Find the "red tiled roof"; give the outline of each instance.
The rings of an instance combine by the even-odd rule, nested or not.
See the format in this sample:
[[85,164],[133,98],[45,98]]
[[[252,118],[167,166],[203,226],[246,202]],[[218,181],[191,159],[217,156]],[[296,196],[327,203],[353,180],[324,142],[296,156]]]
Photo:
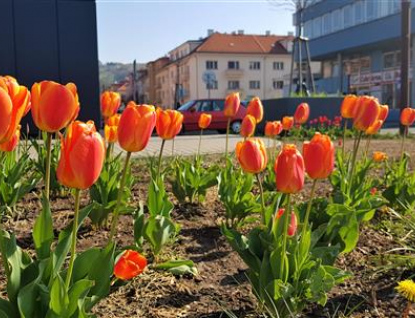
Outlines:
[[214,33],[205,40],[195,51],[198,52],[232,53],[246,53],[269,54],[289,54],[285,48],[280,42],[280,41],[293,39],[291,36],[263,35],[228,34]]

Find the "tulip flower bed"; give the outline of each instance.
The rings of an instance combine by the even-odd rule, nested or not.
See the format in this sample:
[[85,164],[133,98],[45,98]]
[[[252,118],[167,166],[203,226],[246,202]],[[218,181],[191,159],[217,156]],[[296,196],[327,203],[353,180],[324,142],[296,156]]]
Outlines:
[[[228,147],[229,126],[240,105],[239,93],[232,93],[226,98],[224,113],[228,120],[225,155],[204,158],[199,155],[204,130],[210,126],[211,117],[205,113],[199,118],[200,137],[198,154],[187,158],[164,158],[163,153],[166,140],[173,140],[182,129],[183,115],[179,112],[130,102],[121,116],[115,114],[120,104],[120,96],[112,92],[104,92],[100,102],[105,123],[104,138],[96,130],[95,123],[76,120],[81,106],[75,84],[63,85],[48,81],[34,84],[30,92],[13,78],[5,76],[0,78],[0,197],[2,216],[0,226],[1,282],[0,317],[60,318],[109,317],[294,317],[300,316],[408,317],[415,301],[415,286],[411,272],[415,265],[412,246],[415,242],[415,177],[407,151],[410,146],[404,135],[401,142],[372,140],[388,115],[388,106],[369,96],[345,96],[341,110],[342,118],[353,121],[352,140],[346,140],[347,126],[345,122],[341,147],[336,147],[322,126],[305,142],[284,139],[277,151],[277,136],[284,130],[286,136],[295,127],[301,132],[309,117],[309,105],[302,103],[293,116],[265,125],[266,136],[274,141],[268,150],[261,139],[253,138],[257,124],[263,120],[263,108],[259,97],[249,102],[241,131],[242,139],[233,150]],[[42,142],[35,140],[20,142],[20,119],[30,111],[37,127],[42,131]],[[134,162],[132,155],[145,149],[154,130],[162,140],[159,156]],[[415,110],[407,107],[400,117],[406,133],[415,120]],[[119,143],[123,153],[114,153],[114,143]],[[335,126],[341,131],[339,116]]]

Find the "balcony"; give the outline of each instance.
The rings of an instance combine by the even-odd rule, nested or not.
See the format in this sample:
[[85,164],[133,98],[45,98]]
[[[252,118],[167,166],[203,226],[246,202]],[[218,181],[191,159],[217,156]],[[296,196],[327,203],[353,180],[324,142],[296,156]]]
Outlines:
[[225,76],[228,78],[241,78],[244,74],[244,70],[242,69],[229,69],[225,70]]

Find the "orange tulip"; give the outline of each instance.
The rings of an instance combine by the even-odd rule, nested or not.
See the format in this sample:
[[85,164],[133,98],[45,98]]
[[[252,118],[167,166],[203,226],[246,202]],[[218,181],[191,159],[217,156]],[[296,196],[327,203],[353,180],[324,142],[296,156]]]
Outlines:
[[204,113],[202,113],[199,118],[198,123],[200,129],[204,129],[208,128],[211,123],[212,119],[212,115]]
[[261,101],[259,97],[254,97],[249,103],[247,109],[247,114],[250,115],[251,115],[256,119],[256,123],[258,123],[262,121],[263,117],[263,106]]
[[21,126],[19,125],[15,131],[14,135],[12,137],[9,141],[0,144],[0,151],[9,152],[13,151],[17,146],[20,139],[20,130]]
[[116,114],[121,104],[121,97],[119,93],[110,91],[105,91],[105,92],[101,94],[101,111],[102,115],[104,118],[108,118]]
[[128,152],[137,152],[142,150],[147,146],[155,126],[157,117],[154,106],[148,105],[138,105],[133,102],[130,102],[122,114],[120,120],[118,127],[118,141],[121,147]]
[[283,130],[289,131],[293,126],[294,124],[294,118],[290,116],[285,116],[282,118],[282,122]]
[[358,97],[355,95],[347,95],[343,100],[341,107],[341,116],[344,118],[354,118],[356,107],[359,97]]
[[157,116],[156,127],[157,133],[162,139],[166,140],[173,139],[180,132],[182,128],[183,118],[183,114],[178,111],[169,109],[165,110],[158,108],[157,111]]
[[406,108],[404,108],[401,112],[400,121],[403,126],[411,126],[415,120],[415,109],[408,107]]
[[139,253],[133,250],[126,250],[121,256],[116,263],[114,267],[114,274],[118,279],[127,280],[131,279],[140,274],[141,274],[147,265],[147,259]]
[[274,166],[274,170],[276,175],[276,184],[278,191],[289,194],[290,193],[295,193],[299,192],[303,188],[304,182],[304,175],[305,171],[304,161],[302,156],[294,144],[285,144],[278,157],[276,161]]
[[42,81],[44,82],[34,84],[31,89],[32,97],[32,115],[35,125],[41,130],[51,133],[56,132],[68,126],[71,122],[75,120],[78,115],[80,109],[76,85],[71,83],[64,85],[51,81]]
[[27,88],[18,84],[16,80],[10,76],[0,77],[0,143],[4,143],[11,139],[20,123],[21,119],[30,109],[30,94]]
[[256,138],[252,138],[245,141],[238,142],[236,146],[236,156],[242,168],[245,172],[252,173],[258,173],[262,171],[266,168],[268,158],[267,157],[266,149],[264,144],[261,139]]
[[107,119],[104,130],[106,142],[113,143],[117,142],[118,138],[118,128],[120,120],[121,115],[120,114],[116,114]]
[[381,128],[384,122],[382,121],[384,120],[377,120],[364,132],[368,135],[373,135],[377,133]]
[[303,103],[299,104],[295,112],[294,116],[294,120],[296,124],[301,124],[299,125],[306,123],[309,117],[310,113],[310,109],[308,104],[306,103]]
[[378,118],[380,113],[380,106],[378,101],[376,98],[368,96],[360,96],[354,118],[353,124],[356,129],[362,131],[366,131],[369,127],[373,125]]
[[250,137],[254,134],[256,126],[256,120],[254,116],[248,114],[248,115],[245,116],[242,122],[241,129],[240,133],[242,137],[246,138]]
[[60,183],[70,188],[81,189],[86,189],[90,187],[97,181],[102,169],[105,156],[105,147],[103,139],[96,129],[93,121],[89,121],[85,123],[79,121],[75,121],[68,127],[66,135],[61,141],[61,154],[57,169],[57,178]]
[[377,151],[373,153],[373,161],[376,162],[382,162],[386,160],[387,160],[388,157],[387,157],[386,153]]
[[282,125],[280,121],[275,121],[271,122],[267,122],[265,128],[265,135],[268,137],[272,138],[278,136],[282,131]]
[[234,93],[232,93],[227,96],[225,100],[224,111],[224,115],[227,117],[231,118],[235,116],[239,109],[240,105],[240,97],[238,92]]
[[385,121],[387,117],[389,112],[389,108],[388,105],[380,105],[380,111],[379,115],[378,120],[382,120],[383,122]]
[[304,142],[303,147],[303,153],[306,171],[310,178],[315,179],[324,179],[328,177],[332,172],[334,168],[335,154],[335,150],[334,145],[331,141],[329,135],[323,135],[317,132],[309,142]]

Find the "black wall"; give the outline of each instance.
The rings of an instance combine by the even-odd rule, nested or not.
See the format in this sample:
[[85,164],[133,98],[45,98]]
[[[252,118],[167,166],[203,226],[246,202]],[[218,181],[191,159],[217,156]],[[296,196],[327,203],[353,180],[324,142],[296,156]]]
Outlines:
[[[99,81],[97,35],[96,10],[95,0],[0,0],[0,20],[3,24],[0,28],[0,75],[12,75],[22,84],[30,89],[33,83],[44,80],[52,80],[62,83],[73,82],[77,85],[81,106],[79,120],[93,119],[98,124],[100,120],[99,99]],[[30,119],[30,114],[25,120]]]

